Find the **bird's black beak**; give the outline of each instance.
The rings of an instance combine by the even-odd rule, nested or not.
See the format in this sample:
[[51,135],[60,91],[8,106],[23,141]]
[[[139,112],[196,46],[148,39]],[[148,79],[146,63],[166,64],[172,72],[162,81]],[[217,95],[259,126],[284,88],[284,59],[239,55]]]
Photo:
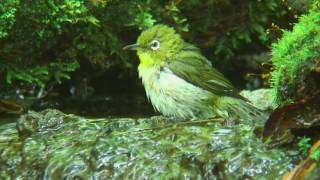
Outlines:
[[123,46],[123,50],[136,50],[140,47],[139,44],[130,44],[132,45],[128,45],[124,47]]

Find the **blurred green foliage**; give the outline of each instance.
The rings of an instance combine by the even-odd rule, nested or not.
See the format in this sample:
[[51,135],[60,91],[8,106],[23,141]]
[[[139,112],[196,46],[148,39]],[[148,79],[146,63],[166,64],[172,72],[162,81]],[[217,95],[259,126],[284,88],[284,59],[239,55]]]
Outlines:
[[311,138],[306,137],[302,137],[302,139],[301,137],[298,143],[299,150],[301,151],[303,155],[307,155],[309,150],[311,146]]
[[319,147],[311,154],[311,158],[319,162],[320,162],[320,147]]
[[175,27],[186,39],[195,43],[202,48],[210,49],[212,55],[210,59],[229,59],[234,56],[236,51],[240,49],[250,49],[250,45],[266,47],[269,43],[266,29],[274,22],[287,22],[289,13],[287,1],[267,0],[247,0],[243,1],[229,0],[210,0],[206,1],[196,0],[185,1],[177,0],[164,1],[146,0],[121,1],[117,0],[50,0],[42,1],[2,0],[0,6],[0,79],[2,87],[17,81],[23,81],[44,86],[50,80],[59,80],[65,78],[69,78],[69,74],[83,64],[88,63],[103,70],[107,70],[118,64],[124,70],[131,70],[133,62],[127,53],[122,53],[122,47],[136,39],[140,31],[157,23],[164,23]]

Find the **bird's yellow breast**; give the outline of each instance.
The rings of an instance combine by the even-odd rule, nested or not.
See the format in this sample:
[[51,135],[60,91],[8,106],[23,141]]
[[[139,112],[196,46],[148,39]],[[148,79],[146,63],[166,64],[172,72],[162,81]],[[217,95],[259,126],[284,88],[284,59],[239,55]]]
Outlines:
[[149,53],[142,52],[138,52],[138,56],[140,60],[139,70],[142,69],[148,68],[149,67],[155,64],[155,61],[154,60]]

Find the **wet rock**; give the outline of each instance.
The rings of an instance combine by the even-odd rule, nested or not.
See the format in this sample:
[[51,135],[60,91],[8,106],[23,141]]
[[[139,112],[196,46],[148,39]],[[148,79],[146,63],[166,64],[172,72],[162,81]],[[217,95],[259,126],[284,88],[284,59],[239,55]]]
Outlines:
[[[122,118],[90,119],[64,114],[56,110],[46,110],[41,112],[29,112],[18,120],[16,131],[14,124],[6,125],[7,131],[0,131],[0,140],[8,137],[8,141],[0,143],[0,179],[10,177],[15,178],[38,179],[104,179],[108,178],[115,179],[121,178],[128,179],[190,179],[201,178],[210,179],[214,178],[223,179],[254,179],[258,178],[273,179],[280,177],[293,165],[293,158],[283,149],[269,149],[254,132],[254,126],[242,124],[225,126],[221,121],[216,119],[173,122],[162,117],[140,119]],[[18,137],[18,132],[25,135]]]

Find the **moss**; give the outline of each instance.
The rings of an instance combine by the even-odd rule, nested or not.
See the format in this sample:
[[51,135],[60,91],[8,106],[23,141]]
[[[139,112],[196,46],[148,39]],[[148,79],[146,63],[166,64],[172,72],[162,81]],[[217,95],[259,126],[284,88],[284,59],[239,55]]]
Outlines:
[[272,61],[275,69],[272,73],[272,83],[274,90],[274,98],[276,104],[281,105],[303,101],[307,94],[312,97],[318,88],[319,84],[314,76],[314,72],[319,65],[320,61],[320,10],[319,5],[315,2],[313,9],[306,15],[301,16],[298,22],[294,27],[292,31],[284,31],[283,37],[276,43],[272,45]]

